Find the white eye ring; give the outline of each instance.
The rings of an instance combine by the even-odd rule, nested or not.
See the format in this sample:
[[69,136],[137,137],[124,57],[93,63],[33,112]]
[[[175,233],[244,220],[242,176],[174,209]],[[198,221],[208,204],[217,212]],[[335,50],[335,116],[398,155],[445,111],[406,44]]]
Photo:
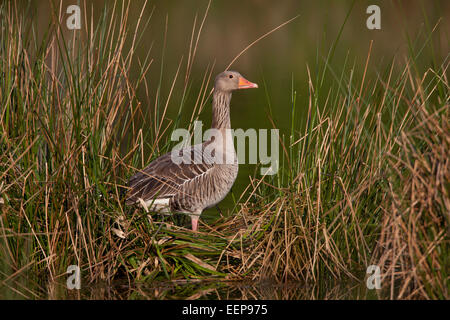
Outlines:
[[232,79],[233,77],[233,75],[229,75],[229,78]]

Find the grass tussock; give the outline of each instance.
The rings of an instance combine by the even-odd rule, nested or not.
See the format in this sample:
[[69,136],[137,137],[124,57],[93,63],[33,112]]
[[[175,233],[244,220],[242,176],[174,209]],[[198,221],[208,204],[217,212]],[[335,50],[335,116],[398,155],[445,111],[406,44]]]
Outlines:
[[[400,63],[394,59],[388,69],[369,78],[371,48],[361,78],[355,76],[347,59],[339,74],[328,64],[333,58],[334,48],[312,75],[308,69],[309,88],[307,103],[299,103],[295,89],[291,90],[292,124],[290,135],[281,137],[280,171],[276,176],[254,177],[240,199],[233,215],[223,217],[211,224],[201,223],[201,232],[195,234],[183,227],[184,216],[164,217],[146,214],[142,209],[125,207],[121,196],[126,177],[172,146],[167,135],[180,123],[165,118],[175,83],[183,82],[183,97],[179,110],[180,115],[190,89],[190,74],[204,20],[195,20],[186,62],[180,61],[168,95],[163,98],[159,82],[155,101],[144,104],[136,94],[140,89],[148,95],[148,77],[162,78],[163,66],[158,74],[149,74],[153,61],[151,56],[137,58],[135,53],[149,20],[129,21],[129,5],[110,4],[95,23],[86,21],[84,30],[68,34],[56,7],[48,31],[41,35],[12,2],[0,4],[0,104],[0,284],[23,298],[51,295],[38,278],[51,282],[65,277],[67,267],[74,264],[81,267],[84,278],[89,282],[118,279],[138,280],[146,283],[164,280],[180,281],[205,279],[299,281],[321,287],[330,280],[364,282],[366,268],[374,263],[383,270],[380,297],[401,298],[449,299],[450,172],[448,156],[450,148],[448,58],[434,67],[421,72],[413,56]],[[207,67],[191,119],[191,125],[207,101],[212,68]],[[33,289],[24,278],[38,279]]]
[[381,232],[374,261],[383,268],[386,282],[393,286],[398,284],[398,292],[391,290],[389,295],[393,298],[427,297],[433,299],[449,299],[449,277],[450,263],[449,259],[450,213],[450,165],[449,161],[450,141],[450,118],[448,100],[442,108],[435,110],[428,110],[423,107],[424,100],[418,99],[413,116],[415,120],[410,129],[401,132],[394,142],[398,149],[397,153],[387,155],[387,163],[391,169],[389,182],[386,192],[390,200],[383,208],[384,213],[381,223]]
[[[337,93],[335,100],[341,108],[317,108],[316,115],[312,115],[312,101],[309,110],[309,129],[297,140],[284,148],[291,151],[292,158],[287,153],[285,161],[294,165],[277,180],[255,179],[253,201],[244,203],[237,218],[247,221],[246,233],[252,233],[256,241],[252,247],[247,249],[243,271],[253,270],[253,278],[265,278],[276,277],[280,280],[294,279],[319,282],[325,277],[362,279],[368,265],[378,265],[382,271],[382,288],[379,295],[392,298],[410,298],[446,299],[449,293],[449,208],[449,113],[448,94],[438,95],[439,89],[448,92],[448,82],[445,75],[448,63],[438,71],[428,70],[421,78],[413,76],[408,64],[393,87],[389,80],[378,79],[369,89],[351,92],[351,82],[346,84],[347,94]],[[310,96],[313,102],[314,90],[312,86]]]

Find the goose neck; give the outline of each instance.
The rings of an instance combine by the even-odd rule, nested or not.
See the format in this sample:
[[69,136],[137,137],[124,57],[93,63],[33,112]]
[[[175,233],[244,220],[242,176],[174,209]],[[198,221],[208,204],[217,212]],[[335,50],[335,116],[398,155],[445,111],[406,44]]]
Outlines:
[[211,127],[215,129],[231,129],[230,114],[230,106],[231,96],[232,96],[231,92],[214,91],[213,97],[212,110],[212,123]]

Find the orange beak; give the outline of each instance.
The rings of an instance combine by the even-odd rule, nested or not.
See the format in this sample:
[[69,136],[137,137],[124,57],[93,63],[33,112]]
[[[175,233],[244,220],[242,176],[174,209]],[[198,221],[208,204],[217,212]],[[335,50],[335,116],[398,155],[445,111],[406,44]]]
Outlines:
[[239,83],[238,88],[240,89],[257,88],[258,88],[258,85],[249,81],[242,77],[239,78]]

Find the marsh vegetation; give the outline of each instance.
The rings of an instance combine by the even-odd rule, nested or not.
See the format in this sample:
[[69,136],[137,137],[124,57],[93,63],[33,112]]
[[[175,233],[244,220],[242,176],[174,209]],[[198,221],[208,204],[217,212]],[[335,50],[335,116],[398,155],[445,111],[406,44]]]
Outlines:
[[[250,97],[236,96],[236,108],[242,109],[232,119],[233,128],[246,122],[258,128],[257,120],[267,128],[281,128],[279,174],[262,177],[258,166],[244,166],[235,187],[219,213],[212,209],[202,218],[198,234],[188,230],[184,215],[169,217],[146,213],[141,208],[124,206],[123,194],[128,176],[171,148],[170,132],[180,127],[191,129],[195,119],[210,119],[209,102],[212,78],[219,69],[213,59],[207,62],[198,60],[203,33],[215,4],[204,3],[191,18],[185,51],[176,58],[166,51],[167,16],[159,38],[149,39],[154,9],[142,1],[138,10],[128,2],[109,2],[96,11],[89,3],[83,3],[83,29],[69,32],[64,25],[64,8],[51,1],[47,3],[49,18],[46,28],[37,28],[35,19],[26,19],[34,9],[34,3],[1,1],[0,12],[0,298],[52,298],[52,283],[64,282],[68,265],[80,265],[84,284],[125,282],[131,287],[163,283],[225,283],[269,281],[285,288],[270,298],[349,298],[346,283],[364,284],[368,265],[381,267],[381,290],[354,294],[357,298],[428,299],[449,299],[450,282],[450,142],[448,10],[439,10],[446,2],[433,2],[432,15],[423,7],[420,30],[414,37],[405,31],[403,51],[375,55],[377,43],[366,37],[364,55],[341,46],[354,4],[345,2],[346,11],[336,30],[296,61],[283,84],[274,84],[265,70],[257,70],[261,89]],[[215,285],[170,294],[177,297],[223,297]],[[230,290],[245,298],[269,297],[251,290],[243,293],[239,286]],[[148,48],[143,55],[139,48],[161,41],[160,53]],[[302,16],[266,37],[279,37]],[[246,44],[276,28],[268,25]],[[145,293],[138,297],[168,298],[164,295]],[[272,68],[277,68],[277,52],[272,52]],[[242,56],[252,54],[254,46]]]

